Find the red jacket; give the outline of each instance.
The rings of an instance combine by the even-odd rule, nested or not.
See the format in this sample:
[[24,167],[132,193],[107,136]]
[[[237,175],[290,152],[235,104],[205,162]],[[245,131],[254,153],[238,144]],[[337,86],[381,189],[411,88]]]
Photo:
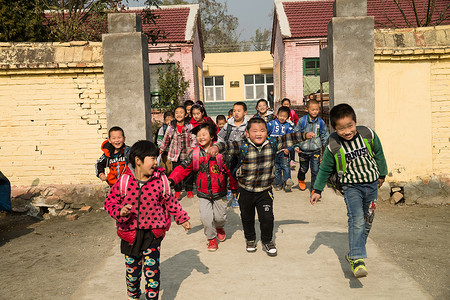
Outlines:
[[[161,176],[165,171],[161,168],[157,168],[150,179],[141,187],[135,177],[131,169],[128,167],[124,174],[130,175],[127,187],[126,196],[122,199],[120,188],[120,179],[115,183],[111,189],[104,206],[106,210],[117,222],[117,228],[124,231],[128,231],[136,229],[166,229],[166,224],[165,211],[167,210],[169,214],[173,216],[176,223],[180,225],[189,219],[187,212],[183,210],[176,197],[171,193],[163,196],[163,184]],[[127,204],[132,204],[131,213],[125,217],[120,217],[120,209]]]
[[[227,177],[230,181],[230,187],[234,192],[237,188],[237,181],[232,177],[230,172],[225,165],[222,166],[222,170],[220,170],[216,158],[206,154],[206,151],[199,145],[200,150],[199,165],[199,169],[197,172],[197,196],[203,198],[211,200],[217,200],[227,195]],[[194,151],[191,151],[186,159],[177,167],[173,170],[169,178],[176,184],[180,182],[192,172],[194,172],[194,154],[193,156]]]
[[[209,116],[207,117],[202,118],[207,122],[215,125],[217,129],[217,134],[218,134],[220,130],[219,129],[215,122],[214,122]],[[192,124],[193,128],[197,127],[197,126],[201,125],[200,123],[192,118],[191,117],[190,124]]]
[[96,166],[96,173],[97,177],[98,177],[105,172],[105,168],[108,167],[110,172],[107,175],[107,182],[111,187],[115,184],[117,180],[125,171],[127,167],[130,148],[124,144],[122,148],[117,154],[114,154],[115,150],[114,146],[111,145],[107,139],[102,143],[101,148],[104,153],[97,161]]

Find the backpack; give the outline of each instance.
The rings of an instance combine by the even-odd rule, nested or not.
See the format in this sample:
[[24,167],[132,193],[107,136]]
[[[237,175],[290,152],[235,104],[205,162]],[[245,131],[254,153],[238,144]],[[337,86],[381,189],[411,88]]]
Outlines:
[[[194,172],[198,172],[200,163],[200,149],[201,148],[197,147],[193,150],[193,170]],[[223,157],[221,154],[217,154],[216,157],[216,161],[220,170],[222,171],[224,166]]]
[[[327,182],[330,187],[332,187],[335,192],[339,192],[343,196],[343,192],[341,180],[346,170],[346,163],[345,154],[340,141],[339,137],[335,131],[329,136],[328,146],[327,146],[330,151],[335,159],[336,164],[336,168],[331,174]],[[373,150],[372,152],[374,135],[372,131],[368,128],[364,126],[357,126],[357,132],[361,135],[370,155],[373,157]]]
[[159,127],[158,128],[155,135],[154,139],[154,143],[157,145],[158,134],[161,128],[162,127],[163,127],[163,129],[164,133],[165,133],[168,127],[169,126],[165,123],[163,123],[162,126]]
[[[130,177],[130,175],[126,174],[124,174],[120,177],[119,182],[119,189],[121,197],[125,197],[127,193],[127,187]],[[166,175],[162,173],[161,177],[163,185],[163,197],[164,197],[171,194],[170,184]],[[169,231],[171,224],[171,218],[169,214],[166,209],[165,213],[166,215],[166,220],[165,231]],[[164,201],[164,207],[166,203]]]
[[[306,115],[302,117],[300,127],[301,132],[304,132],[307,123],[308,115]],[[318,120],[319,126],[319,134],[316,136],[318,137],[321,131],[323,130],[324,122],[323,120],[319,118]]]
[[[230,164],[230,171],[233,177],[237,180],[236,176],[237,170],[241,167],[248,152],[249,146],[248,140],[244,139],[241,143],[239,154],[239,156],[233,156],[232,160]],[[269,137],[268,139],[271,146],[274,152],[276,153],[278,144],[276,138]],[[236,157],[238,158],[233,162],[233,158],[235,158]]]

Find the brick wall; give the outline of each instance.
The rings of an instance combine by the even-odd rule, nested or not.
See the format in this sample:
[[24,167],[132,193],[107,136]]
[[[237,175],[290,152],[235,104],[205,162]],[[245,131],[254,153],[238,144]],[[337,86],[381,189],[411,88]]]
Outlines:
[[105,100],[101,43],[72,42],[70,43],[29,43],[16,44],[4,43],[0,44],[0,114],[1,118],[0,129],[2,136],[0,144],[0,162],[1,170],[10,180],[12,185],[25,186],[91,183],[101,183],[95,176],[94,165],[101,153],[100,144],[106,136],[106,104]]

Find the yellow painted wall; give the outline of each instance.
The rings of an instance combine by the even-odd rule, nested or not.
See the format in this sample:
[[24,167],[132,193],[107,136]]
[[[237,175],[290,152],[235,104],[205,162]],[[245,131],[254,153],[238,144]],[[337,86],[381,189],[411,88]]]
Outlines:
[[[207,53],[203,62],[204,76],[224,76],[225,94],[225,100],[234,102],[245,100],[244,75],[259,74],[273,74],[273,59],[269,51],[254,51],[252,52],[242,52],[220,53]],[[239,81],[239,87],[230,87],[230,81]]]

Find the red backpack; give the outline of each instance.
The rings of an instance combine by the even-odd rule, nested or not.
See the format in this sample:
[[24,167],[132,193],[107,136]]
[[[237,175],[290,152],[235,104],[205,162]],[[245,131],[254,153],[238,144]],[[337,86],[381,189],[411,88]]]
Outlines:
[[[193,151],[193,170],[194,172],[198,172],[200,163],[200,147],[196,147]],[[216,157],[217,164],[220,170],[223,170],[224,165],[223,158],[222,154],[217,154]],[[209,155],[205,156],[208,157]]]

